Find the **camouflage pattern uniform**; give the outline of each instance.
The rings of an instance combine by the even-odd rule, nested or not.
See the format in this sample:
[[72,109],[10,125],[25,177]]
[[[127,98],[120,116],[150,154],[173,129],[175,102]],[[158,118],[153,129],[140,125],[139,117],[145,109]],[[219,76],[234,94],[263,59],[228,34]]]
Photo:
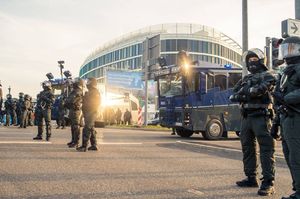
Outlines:
[[27,121],[28,114],[28,110],[30,109],[31,102],[30,104],[30,96],[26,94],[24,97],[24,99],[21,103],[20,105],[20,109],[22,114],[21,117],[20,128],[26,128],[27,126],[28,119]]

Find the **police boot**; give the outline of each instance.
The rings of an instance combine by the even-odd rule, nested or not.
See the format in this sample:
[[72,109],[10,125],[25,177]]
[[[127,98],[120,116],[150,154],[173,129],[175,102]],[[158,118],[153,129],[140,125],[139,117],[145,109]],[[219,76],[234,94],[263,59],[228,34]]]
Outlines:
[[98,151],[98,147],[93,145],[93,146],[88,147],[88,150]]
[[43,128],[43,126],[38,126],[38,132],[37,136],[32,139],[34,140],[42,140]]
[[81,146],[75,149],[79,152],[86,152],[87,151],[87,147],[85,146]]
[[242,187],[258,187],[258,182],[256,176],[248,176],[246,179],[239,181],[236,182],[237,186]]
[[258,195],[264,196],[268,196],[274,194],[275,192],[274,184],[274,180],[267,180],[263,179],[262,183],[259,190],[258,191]]
[[73,142],[67,146],[69,146],[69,148],[77,148],[78,146],[78,142]]

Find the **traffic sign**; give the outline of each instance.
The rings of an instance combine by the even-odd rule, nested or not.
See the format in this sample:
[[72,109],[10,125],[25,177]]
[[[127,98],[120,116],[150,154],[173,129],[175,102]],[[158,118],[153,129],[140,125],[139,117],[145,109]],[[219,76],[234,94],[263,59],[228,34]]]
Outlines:
[[283,21],[282,22],[282,37],[285,38],[292,36],[299,36],[300,38],[300,20],[294,19],[288,19]]

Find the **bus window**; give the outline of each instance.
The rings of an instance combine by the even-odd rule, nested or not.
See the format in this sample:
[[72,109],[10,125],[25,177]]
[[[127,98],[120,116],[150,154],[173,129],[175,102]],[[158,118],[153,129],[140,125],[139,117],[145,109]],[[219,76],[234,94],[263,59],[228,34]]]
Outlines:
[[228,88],[233,88],[236,84],[242,77],[242,73],[229,73],[228,84]]
[[212,73],[208,73],[207,76],[207,80],[206,84],[207,90],[209,90],[213,88],[214,88],[214,77]]
[[226,90],[226,79],[227,79],[225,74],[215,74],[215,87],[220,89],[220,91]]

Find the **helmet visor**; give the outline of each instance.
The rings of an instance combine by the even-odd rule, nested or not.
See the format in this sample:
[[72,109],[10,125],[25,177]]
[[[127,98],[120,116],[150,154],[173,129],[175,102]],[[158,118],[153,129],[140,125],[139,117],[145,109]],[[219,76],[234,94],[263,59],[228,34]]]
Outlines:
[[286,58],[300,56],[300,44],[296,43],[283,43],[285,44],[281,44],[279,48],[279,52],[278,59],[281,60],[285,59]]

